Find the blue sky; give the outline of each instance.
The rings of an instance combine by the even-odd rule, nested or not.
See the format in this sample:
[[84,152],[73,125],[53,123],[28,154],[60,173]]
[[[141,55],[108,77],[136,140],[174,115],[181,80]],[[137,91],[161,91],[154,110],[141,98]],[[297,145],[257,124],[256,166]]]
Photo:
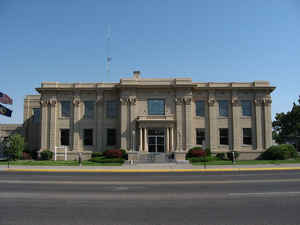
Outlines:
[[[217,0],[173,1],[155,0],[148,1],[128,0],[53,0],[49,1],[33,0],[0,0],[0,90],[14,99],[12,118],[0,116],[0,123],[21,123],[23,119],[23,100],[25,95],[36,94],[35,88],[43,81],[76,82],[118,82],[121,77],[131,76],[133,70],[140,70],[143,77],[192,77],[194,82],[219,82],[268,80],[277,88],[273,94],[272,113],[285,112],[291,108],[293,102],[297,100],[300,92],[300,0]],[[112,57],[111,74],[107,76],[105,70],[105,60],[107,49],[106,35],[109,24],[111,28],[110,52]]]

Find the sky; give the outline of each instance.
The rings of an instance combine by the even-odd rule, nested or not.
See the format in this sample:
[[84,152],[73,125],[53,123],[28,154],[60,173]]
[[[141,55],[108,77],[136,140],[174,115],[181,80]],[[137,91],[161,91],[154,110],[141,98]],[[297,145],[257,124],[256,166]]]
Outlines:
[[[288,111],[297,100],[300,92],[300,0],[185,0],[152,0],[148,1],[134,0],[55,0],[49,1],[33,0],[0,0],[0,91],[13,97],[14,105],[6,106],[14,111],[11,118],[0,115],[0,123],[23,123],[23,103],[25,95],[36,94],[35,88],[40,87],[41,83],[47,81],[70,82],[118,82],[121,77],[131,77],[134,70],[140,70],[143,78],[191,77],[194,82],[251,82],[255,80],[268,80],[276,89],[272,94],[272,113],[273,119],[276,113]],[[106,71],[105,59],[109,53],[112,58],[109,77]],[[106,40],[110,32],[110,42]]]

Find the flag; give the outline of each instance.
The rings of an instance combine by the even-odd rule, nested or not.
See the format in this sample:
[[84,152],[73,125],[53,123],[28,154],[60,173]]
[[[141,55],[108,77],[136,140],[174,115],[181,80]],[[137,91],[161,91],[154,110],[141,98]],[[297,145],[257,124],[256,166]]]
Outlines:
[[13,105],[11,104],[13,104],[13,100],[7,95],[1,92],[0,93],[0,103],[7,104]]
[[13,111],[0,104],[0,115],[5,115],[3,116],[11,117],[12,112]]

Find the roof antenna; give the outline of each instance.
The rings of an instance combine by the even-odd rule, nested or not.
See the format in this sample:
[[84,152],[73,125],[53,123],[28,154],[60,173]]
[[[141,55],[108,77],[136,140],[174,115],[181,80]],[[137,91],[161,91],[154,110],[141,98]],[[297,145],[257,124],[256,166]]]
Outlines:
[[107,30],[106,43],[106,70],[107,78],[110,79],[110,72],[111,62],[112,58],[110,54],[110,48],[111,32],[111,28],[109,23]]

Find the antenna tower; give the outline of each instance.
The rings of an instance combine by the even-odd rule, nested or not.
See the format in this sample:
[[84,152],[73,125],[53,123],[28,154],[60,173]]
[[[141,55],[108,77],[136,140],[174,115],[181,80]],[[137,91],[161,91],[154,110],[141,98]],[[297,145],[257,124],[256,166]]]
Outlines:
[[110,79],[110,75],[111,63],[112,58],[110,54],[110,48],[111,32],[111,28],[109,24],[108,26],[106,40],[107,44],[106,42],[106,71],[108,80]]

